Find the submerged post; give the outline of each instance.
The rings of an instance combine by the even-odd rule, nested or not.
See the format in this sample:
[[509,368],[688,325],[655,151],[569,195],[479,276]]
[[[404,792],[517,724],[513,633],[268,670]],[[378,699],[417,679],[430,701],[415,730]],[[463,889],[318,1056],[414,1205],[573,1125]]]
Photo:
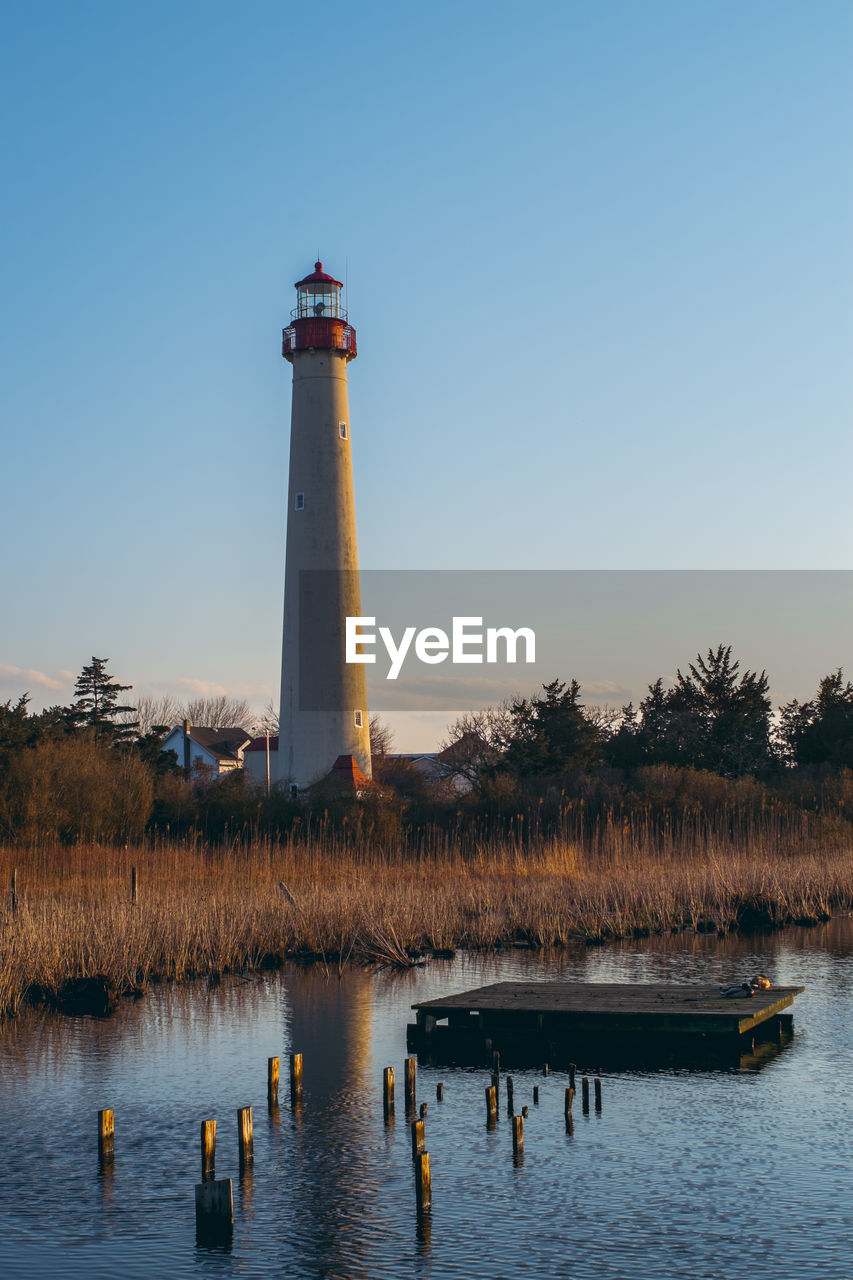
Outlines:
[[576,1064],[570,1062],[569,1067],[569,1084],[572,1089],[574,1089],[576,1085]]
[[533,1101],[534,1105],[539,1105],[539,1085],[533,1087]]
[[585,1075],[582,1079],[582,1109],[584,1113],[588,1113],[589,1109],[589,1079]]
[[212,1181],[215,1176],[215,1159],[216,1119],[202,1121],[200,1126],[201,1148],[201,1173],[202,1181]]
[[425,1125],[422,1119],[411,1121],[412,1158],[415,1159],[425,1150]]
[[111,1162],[114,1155],[114,1113],[112,1109],[98,1110],[98,1154],[101,1162]]
[[523,1150],[524,1138],[524,1120],[521,1115],[513,1116],[513,1153],[517,1156]]
[[251,1105],[237,1109],[239,1158],[241,1167],[251,1164],[253,1160],[253,1129],[252,1110]]
[[497,1091],[495,1085],[490,1085],[485,1088],[487,1119],[493,1121],[497,1118]]
[[393,1066],[384,1067],[383,1074],[383,1109],[386,1120],[393,1116],[395,1107],[394,1091],[395,1087],[394,1070]]
[[514,1084],[512,1076],[506,1076],[506,1083],[507,1109],[509,1115],[512,1115],[514,1108]]
[[564,1115],[568,1118],[571,1114],[574,1094],[575,1090],[570,1086],[565,1089],[564,1104]]
[[278,1056],[268,1058],[268,1104],[272,1106],[276,1105],[278,1101],[278,1097],[280,1066],[280,1060]]
[[415,1162],[415,1178],[417,1207],[419,1211],[429,1209],[431,1204],[431,1178],[429,1154],[426,1150],[417,1155]]
[[231,1178],[217,1181],[205,1181],[195,1186],[196,1228],[197,1238],[200,1243],[227,1243],[233,1234],[233,1191]]
[[594,1082],[594,1095],[595,1103],[594,1103],[596,1112],[601,1112],[602,1108],[602,1084],[600,1078],[595,1077]]
[[301,1106],[302,1102],[303,1074],[303,1061],[301,1053],[290,1053],[290,1077],[291,1103],[293,1108]]
[[404,1070],[404,1085],[405,1105],[407,1112],[415,1110],[416,1101],[416,1058],[410,1057],[405,1059]]
[[443,1101],[444,1093],[444,1083],[437,1083],[436,1088],[436,1098],[438,1102]]

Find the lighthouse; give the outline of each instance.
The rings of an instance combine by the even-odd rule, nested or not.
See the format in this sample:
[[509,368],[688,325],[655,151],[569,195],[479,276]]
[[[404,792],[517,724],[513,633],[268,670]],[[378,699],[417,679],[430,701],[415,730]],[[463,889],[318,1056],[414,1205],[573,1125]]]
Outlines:
[[348,363],[357,356],[356,335],[342,306],[342,283],[325,272],[319,260],[313,272],[296,283],[297,305],[283,334],[282,355],[292,365],[293,377],[287,516],[283,642],[279,739],[277,775],[282,782],[299,791],[328,776],[342,756],[351,760],[369,778],[371,766],[364,664],[345,662],[345,618],[361,615],[347,376]]

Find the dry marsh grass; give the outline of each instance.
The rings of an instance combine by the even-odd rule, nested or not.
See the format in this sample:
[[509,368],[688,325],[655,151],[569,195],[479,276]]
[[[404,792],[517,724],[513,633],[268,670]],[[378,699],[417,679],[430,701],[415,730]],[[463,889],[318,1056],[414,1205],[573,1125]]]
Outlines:
[[[18,907],[13,913],[7,891],[0,907],[0,1014],[15,1014],[29,999],[57,1000],[68,981],[102,975],[118,993],[143,989],[150,983],[276,966],[289,957],[316,957],[329,966],[356,960],[400,965],[427,951],[494,947],[514,942],[543,946],[692,929],[718,932],[817,920],[853,907],[853,843],[847,829],[776,825],[734,832],[729,822],[716,832],[699,819],[672,833],[654,834],[630,823],[606,823],[586,840],[485,841],[463,852],[443,838],[415,852],[378,844],[348,845],[329,836],[286,845],[260,841],[226,848],[162,843],[131,849],[82,845],[0,850],[0,883],[8,887],[12,868],[18,869]],[[138,903],[130,903],[131,866],[139,871]]]

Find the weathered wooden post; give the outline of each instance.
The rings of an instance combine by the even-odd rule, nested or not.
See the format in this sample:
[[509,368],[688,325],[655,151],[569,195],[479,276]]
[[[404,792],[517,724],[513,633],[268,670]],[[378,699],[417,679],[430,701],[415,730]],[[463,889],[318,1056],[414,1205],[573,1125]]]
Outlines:
[[431,1180],[429,1152],[423,1151],[415,1157],[415,1178],[417,1207],[419,1212],[429,1209],[431,1205]]
[[495,1085],[490,1085],[485,1088],[487,1119],[493,1121],[497,1118],[497,1091]]
[[250,1165],[253,1161],[253,1129],[252,1110],[251,1105],[237,1109],[239,1158],[241,1168]]
[[602,1108],[602,1084],[600,1078],[596,1077],[594,1079],[594,1103],[596,1112],[601,1112]]
[[280,1060],[277,1056],[268,1058],[268,1103],[270,1107],[275,1106],[278,1102],[279,1079],[280,1073]]
[[436,1088],[436,1098],[438,1102],[443,1101],[444,1093],[444,1083],[437,1083]]
[[383,1072],[383,1108],[386,1121],[393,1116],[395,1107],[394,1090],[395,1086],[393,1066],[387,1066]]
[[131,866],[131,905],[137,905],[137,893],[138,889],[137,870],[136,866]]
[[491,1084],[495,1091],[495,1114],[499,1114],[500,1092],[500,1075],[496,1072],[492,1072],[491,1077]]
[[421,1102],[418,1113],[421,1119],[425,1119],[427,1115],[428,1107],[427,1102]]
[[412,1153],[413,1161],[425,1150],[425,1125],[423,1119],[418,1119],[411,1122],[411,1131]]
[[523,1105],[521,1111],[521,1115],[524,1119],[528,1118],[529,1114],[529,1108],[527,1105]]
[[570,1062],[569,1067],[569,1085],[573,1090],[576,1086],[576,1064]]
[[508,1115],[512,1115],[514,1108],[514,1084],[512,1076],[506,1076],[506,1085],[507,1107]]
[[582,1109],[585,1114],[589,1112],[589,1079],[585,1075],[582,1079]]
[[492,1056],[492,1071],[496,1073],[500,1073],[500,1064],[501,1056],[499,1050],[494,1050]]
[[514,1156],[518,1156],[523,1150],[524,1140],[524,1121],[521,1115],[513,1116],[513,1152]]
[[574,1095],[574,1089],[570,1086],[565,1088],[564,1103],[564,1115],[568,1118],[571,1114]]
[[543,1076],[548,1076],[550,1069],[548,1063],[544,1063],[542,1071]]
[[204,1244],[228,1244],[233,1234],[233,1191],[231,1178],[217,1181],[205,1181],[195,1186],[196,1231],[198,1242]]
[[201,1143],[201,1176],[203,1182],[212,1181],[215,1177],[215,1153],[216,1131],[216,1119],[201,1121],[200,1131]]
[[18,902],[17,891],[17,868],[11,870],[10,893],[10,898],[11,910],[13,913],[17,911]]
[[533,1086],[533,1101],[534,1105],[539,1105],[539,1086]]
[[406,1112],[414,1111],[416,1104],[416,1058],[410,1057],[405,1059],[404,1070],[404,1093]]
[[303,1089],[303,1061],[301,1053],[290,1053],[290,1078],[291,1104],[294,1109],[302,1105]]
[[114,1156],[114,1113],[112,1109],[98,1110],[98,1155],[101,1163],[108,1163],[112,1161]]

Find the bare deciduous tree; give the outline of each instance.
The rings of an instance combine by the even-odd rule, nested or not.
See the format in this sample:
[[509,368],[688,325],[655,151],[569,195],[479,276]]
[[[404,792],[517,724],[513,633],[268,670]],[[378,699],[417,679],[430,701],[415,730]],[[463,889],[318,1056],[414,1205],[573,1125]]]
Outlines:
[[168,729],[179,723],[183,717],[182,707],[176,698],[168,694],[157,697],[149,696],[141,697],[132,712],[127,715],[128,722],[138,722],[139,737],[144,737],[156,728]]
[[390,753],[393,745],[394,734],[391,728],[376,712],[369,716],[368,726],[369,730],[370,752],[372,757],[384,757]]
[[248,731],[256,725],[258,718],[246,700],[226,695],[208,697],[199,697],[186,702],[181,709],[181,718],[188,718],[191,724],[209,728],[240,728]]

